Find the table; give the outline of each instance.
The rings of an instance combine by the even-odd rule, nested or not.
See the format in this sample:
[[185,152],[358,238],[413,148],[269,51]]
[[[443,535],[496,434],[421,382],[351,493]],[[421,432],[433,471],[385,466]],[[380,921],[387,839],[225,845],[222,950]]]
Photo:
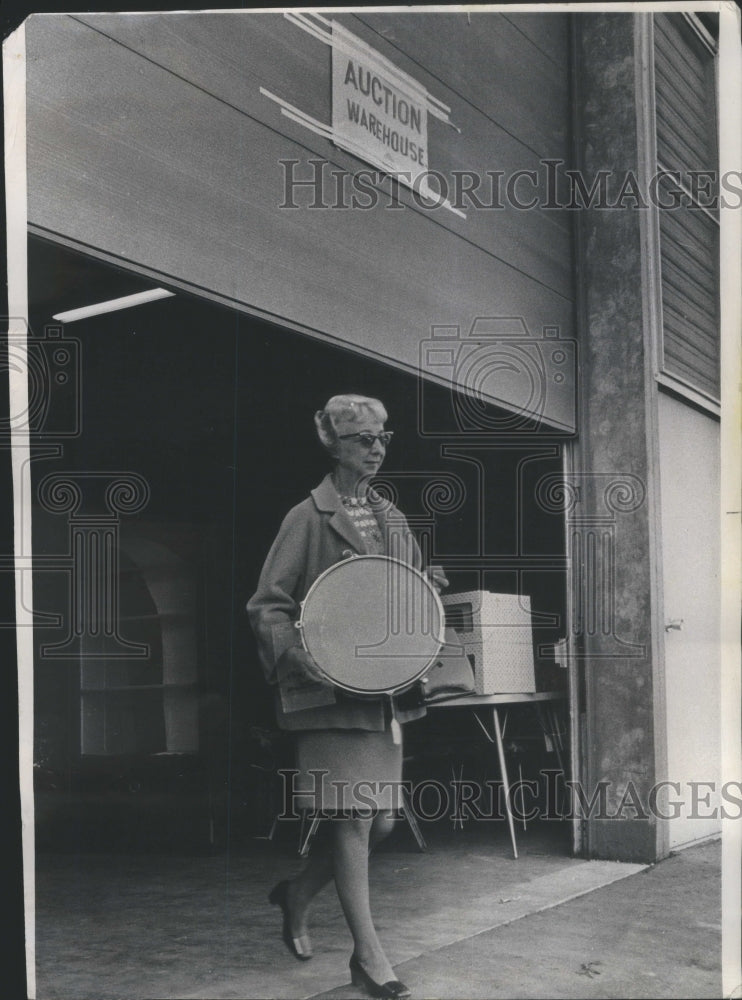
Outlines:
[[[551,738],[560,766],[564,771],[563,749],[556,711],[556,702],[566,700],[566,692],[522,692],[484,695],[464,695],[428,702],[427,707],[428,711],[442,709],[466,707],[472,709],[476,720],[487,739],[496,746],[505,802],[505,806],[514,858],[518,858],[514,821],[510,796],[510,785],[507,770],[499,711],[501,707],[518,704],[533,704],[538,714],[544,732]],[[494,731],[492,735],[477,711],[491,707]]]

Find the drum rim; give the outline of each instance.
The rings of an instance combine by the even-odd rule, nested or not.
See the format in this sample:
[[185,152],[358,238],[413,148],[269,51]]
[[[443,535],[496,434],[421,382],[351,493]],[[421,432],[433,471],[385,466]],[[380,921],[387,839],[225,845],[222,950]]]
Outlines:
[[[352,554],[327,567],[313,582],[300,604],[300,615],[295,624],[300,633],[302,648],[312,656],[307,646],[304,634],[304,623],[305,605],[315,589],[325,577],[342,566],[360,560],[381,560],[388,563],[395,563],[414,573],[425,583],[432,594],[438,610],[441,630],[445,628],[445,609],[437,589],[432,582],[422,571],[398,558],[381,554],[359,553]],[[376,691],[360,689],[338,681],[327,674],[318,662],[317,666],[332,686],[358,696],[377,697],[392,695],[409,688],[421,678],[432,666],[445,644],[445,638],[439,635],[437,639],[438,649],[429,659],[425,666],[411,678],[394,687]]]

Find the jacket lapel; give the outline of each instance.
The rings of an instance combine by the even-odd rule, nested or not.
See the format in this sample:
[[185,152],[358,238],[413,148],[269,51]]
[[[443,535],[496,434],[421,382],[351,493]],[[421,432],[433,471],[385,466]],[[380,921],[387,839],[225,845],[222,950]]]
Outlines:
[[359,534],[353,525],[349,517],[343,509],[333,513],[329,523],[332,528],[360,554],[364,553],[364,546]]
[[330,474],[328,474],[319,485],[310,493],[319,511],[332,513],[329,523],[330,527],[348,543],[357,553],[362,554],[365,548],[360,536],[346,512],[332,482]]

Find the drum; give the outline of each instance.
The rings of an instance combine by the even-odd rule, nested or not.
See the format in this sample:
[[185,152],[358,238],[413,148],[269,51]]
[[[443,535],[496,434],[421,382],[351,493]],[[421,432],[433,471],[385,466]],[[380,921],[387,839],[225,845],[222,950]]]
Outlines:
[[395,694],[409,687],[424,674],[438,656],[443,643],[444,610],[436,589],[423,573],[396,559],[379,555],[355,555],[332,566],[317,578],[302,603],[299,622],[302,643],[330,682],[351,693],[363,695]]

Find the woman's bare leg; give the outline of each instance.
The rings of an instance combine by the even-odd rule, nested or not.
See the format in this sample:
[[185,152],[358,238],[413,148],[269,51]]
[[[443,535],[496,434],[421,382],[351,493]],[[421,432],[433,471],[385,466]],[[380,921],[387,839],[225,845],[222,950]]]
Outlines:
[[325,820],[320,826],[314,840],[306,865],[299,875],[289,882],[288,893],[288,903],[291,916],[292,933],[296,936],[307,934],[307,920],[309,908],[315,896],[333,877],[333,832],[324,825],[333,825],[333,820]]
[[[379,817],[338,820],[335,824],[334,873],[337,891],[354,943],[354,952],[363,967],[376,982],[384,983],[396,977],[379,941],[370,910],[368,864],[369,846],[372,827]],[[384,824],[381,820],[377,823],[377,836],[383,832]]]
[[369,841],[371,851],[390,834],[394,826],[394,813],[380,812],[374,816],[371,829]]
[[[351,904],[352,924],[338,883],[338,893],[355,942],[355,952],[371,976],[376,979],[372,968],[381,967],[386,978],[376,980],[384,983],[393,977],[385,957],[380,967],[378,958],[383,956],[371,918],[368,885],[368,853],[390,833],[394,824],[393,814],[382,813],[366,820],[343,819],[329,820],[330,828],[322,831],[315,841],[306,865],[302,872],[289,883],[288,897],[293,935],[298,937],[307,934],[307,919],[310,905],[315,896],[333,877],[337,878],[336,867],[339,857],[344,858],[340,866],[344,873],[349,866],[366,884],[359,897],[360,908]],[[359,831],[360,844],[356,847],[355,838],[343,833],[343,828],[355,823],[363,824]],[[356,853],[362,850],[366,853],[365,877],[362,865],[359,870]],[[353,846],[348,850],[344,838],[353,839]],[[377,960],[365,957],[369,951],[377,956]],[[350,884],[357,885],[357,877]],[[358,938],[354,930],[354,924],[357,928]],[[342,876],[348,884],[347,875]]]

